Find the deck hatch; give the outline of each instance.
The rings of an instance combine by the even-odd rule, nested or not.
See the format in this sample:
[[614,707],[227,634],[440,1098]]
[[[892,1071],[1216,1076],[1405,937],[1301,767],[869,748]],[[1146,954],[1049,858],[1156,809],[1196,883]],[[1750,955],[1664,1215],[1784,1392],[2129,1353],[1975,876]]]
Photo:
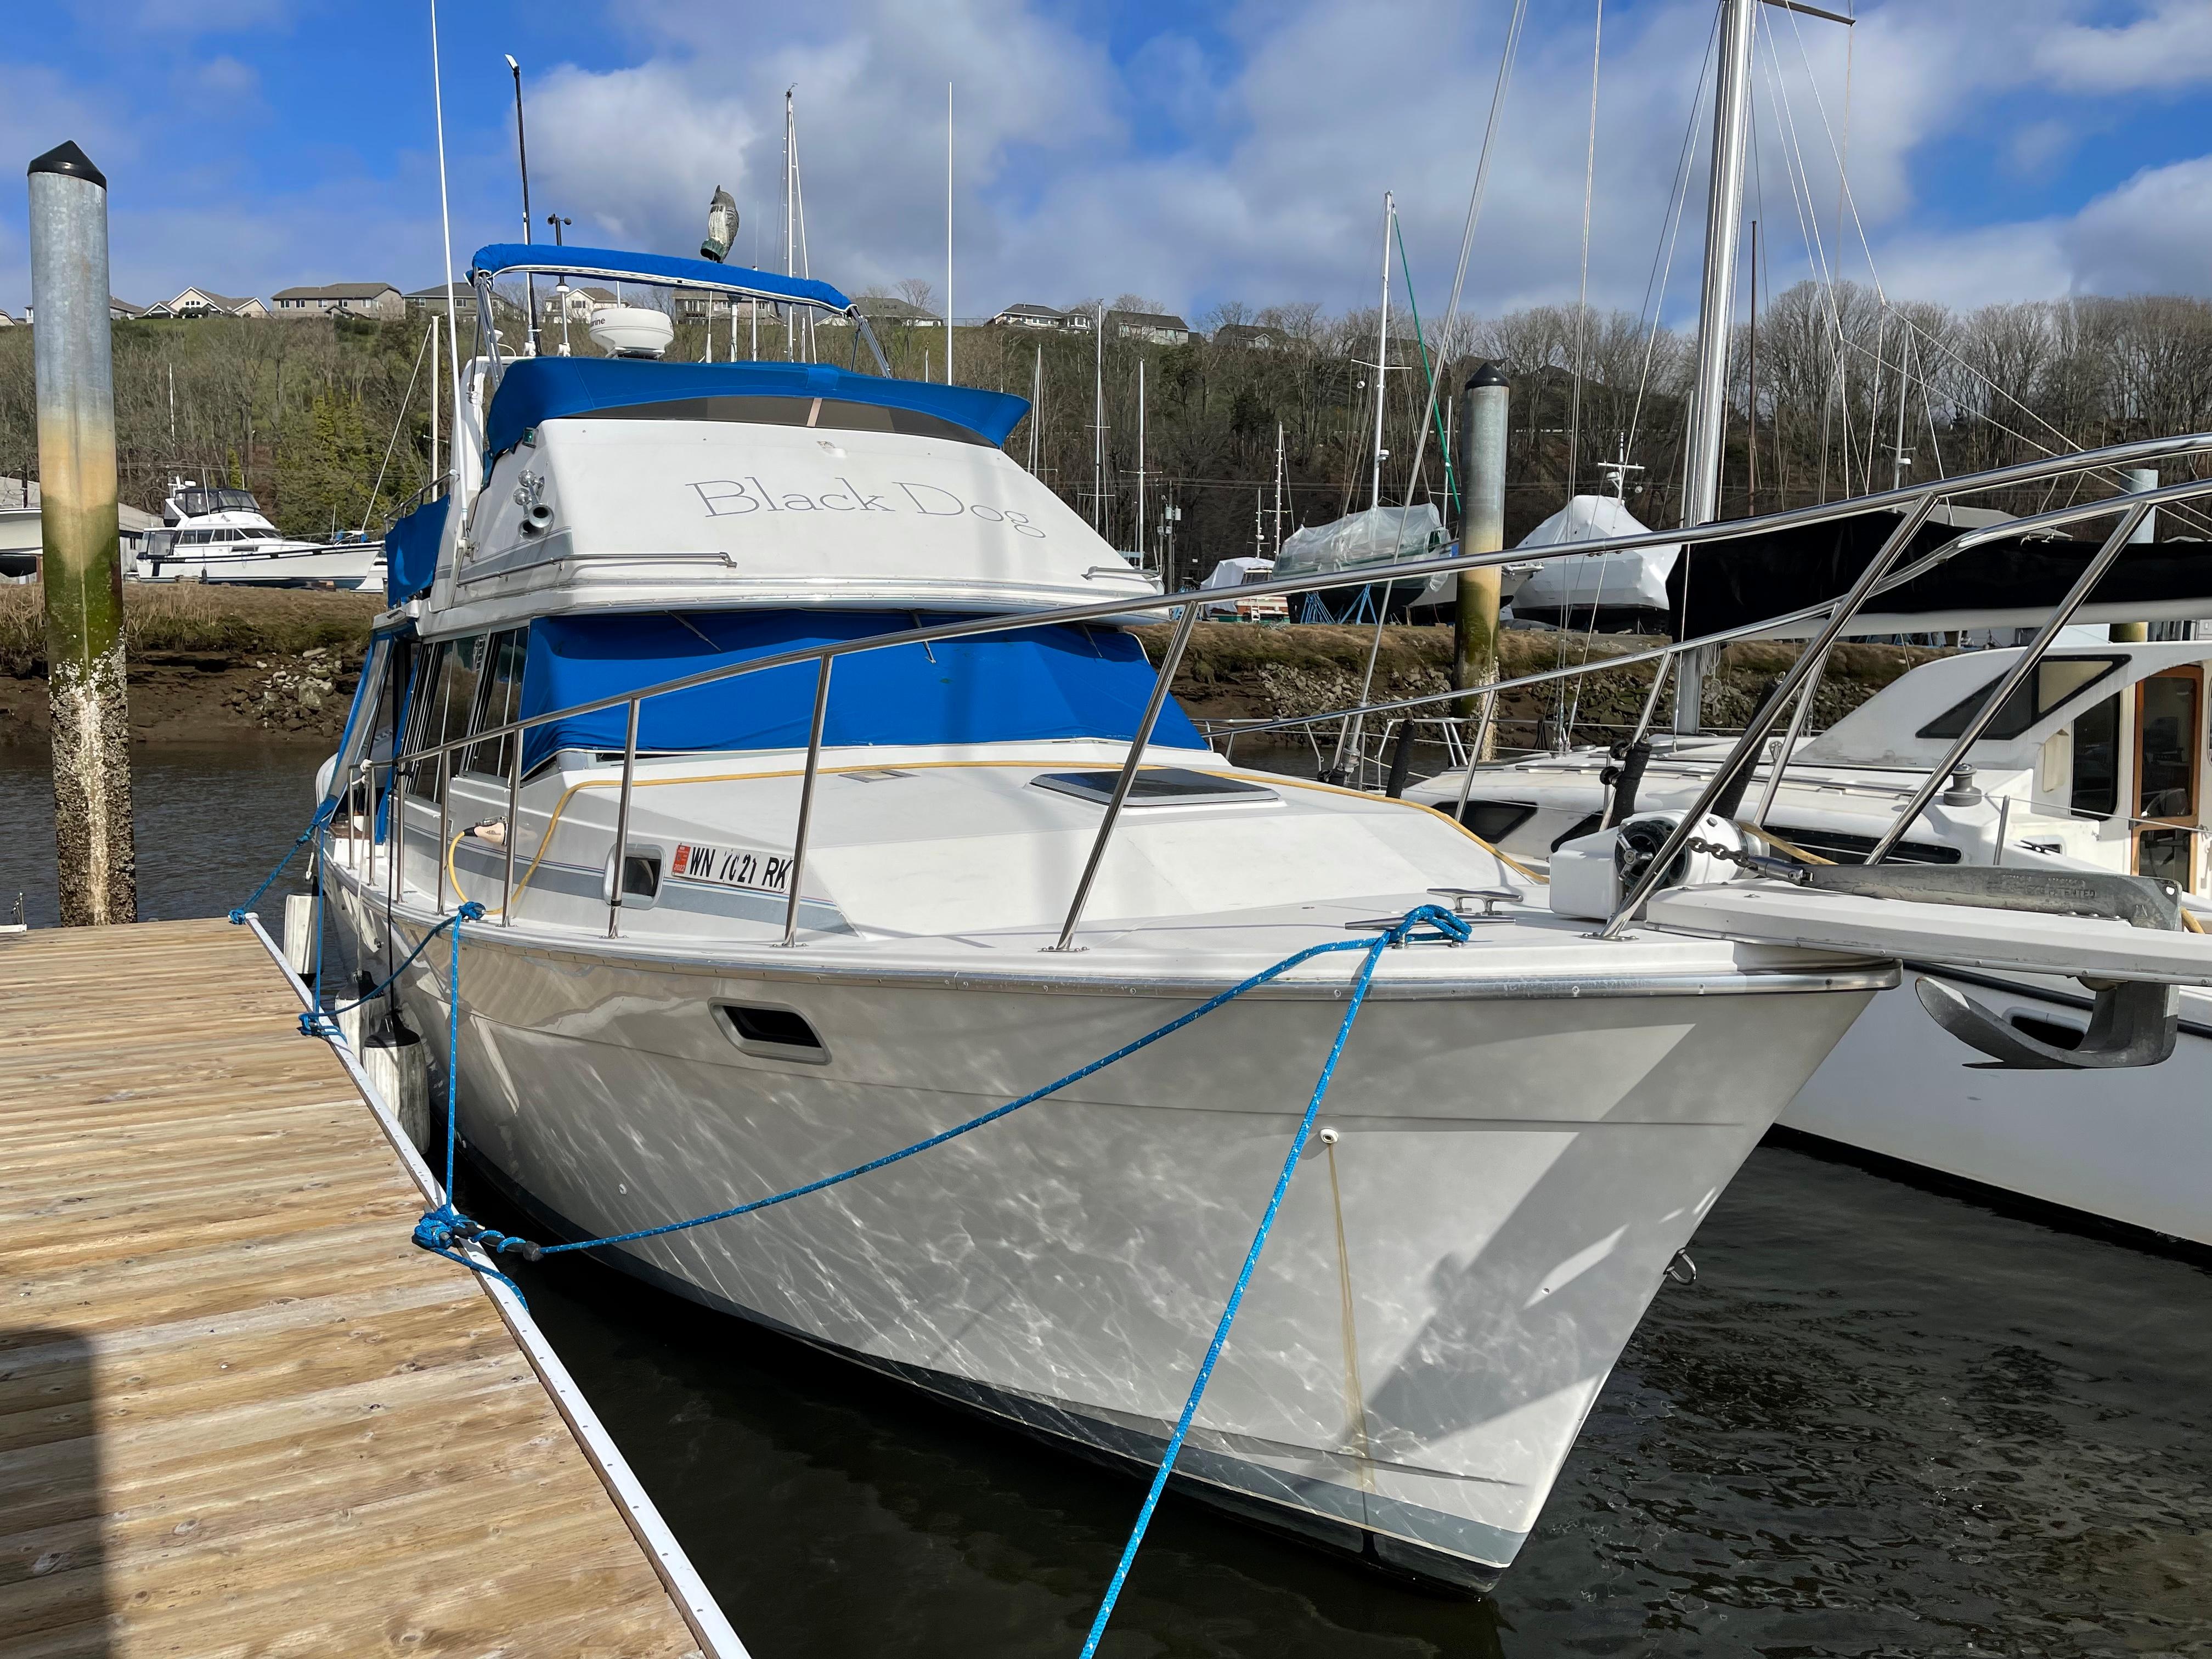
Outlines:
[[[1281,799],[1275,790],[1239,779],[1177,768],[1147,768],[1138,770],[1124,805],[1127,808],[1227,805],[1251,805],[1278,802]],[[1030,781],[1036,787],[1103,805],[1109,801],[1120,775],[1116,770],[1042,775]]]

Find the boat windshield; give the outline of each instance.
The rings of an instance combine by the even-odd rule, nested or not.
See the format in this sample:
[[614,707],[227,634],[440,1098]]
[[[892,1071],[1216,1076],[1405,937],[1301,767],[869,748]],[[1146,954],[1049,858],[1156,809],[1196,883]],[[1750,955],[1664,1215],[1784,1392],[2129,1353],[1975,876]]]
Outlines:
[[175,500],[179,512],[186,517],[195,517],[223,511],[258,512],[258,503],[251,492],[241,489],[214,488],[191,488],[177,491]]

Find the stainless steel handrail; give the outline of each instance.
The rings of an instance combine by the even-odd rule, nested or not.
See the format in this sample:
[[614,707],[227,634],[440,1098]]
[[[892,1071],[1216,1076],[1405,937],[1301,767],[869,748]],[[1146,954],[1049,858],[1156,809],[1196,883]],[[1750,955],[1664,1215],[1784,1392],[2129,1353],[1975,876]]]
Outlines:
[[1064,953],[1076,948],[1072,942],[1109,842],[1132,786],[1195,621],[1198,606],[1186,605],[1159,668],[1147,705],[1111,794],[1056,943],[1049,949]]
[[[1641,651],[1534,672],[1480,689],[1486,695],[1669,659],[1692,651],[1753,638],[1778,637],[1775,630],[1831,615],[1841,600],[1828,599],[1766,618]],[[1875,596],[1909,584],[1934,568],[1976,547],[2108,516],[2136,498],[2131,495],[2111,497],[1963,532],[1880,580],[1875,590]],[[1465,699],[1474,693],[1457,689],[1303,715],[1239,725],[1237,736],[1352,719],[1355,714],[1396,712]],[[2193,482],[2171,486],[2142,498],[2154,505],[2162,501],[2195,499],[2210,492],[2203,483]]]
[[[1869,598],[1881,575],[1933,507],[1940,490],[1930,485],[1905,516],[1814,641],[1806,647],[1777,688],[1752,717],[1735,747],[1717,769],[1693,805],[1679,821],[1598,936],[1615,939],[1652,893],[1712,805],[1746,769],[1790,698],[1820,664],[1854,612]],[[2004,678],[2007,690],[2036,662],[2124,544],[2124,535],[2110,538],[2044,629]],[[2159,503],[2212,495],[2212,481],[2192,481],[2158,490],[2106,499],[2090,506],[2102,509],[2094,516],[2123,515],[2123,529],[2131,529],[2145,511]],[[1955,748],[1942,773],[1930,773],[1892,831],[1869,853],[1867,863],[1878,863],[1933,794],[1965,746]],[[1978,721],[1968,721],[1968,730],[1976,737],[1993,715],[1995,699]]]
[[[1782,708],[1866,599],[1976,546],[2160,501],[2212,494],[2212,483],[2179,485],[2144,495],[2112,498],[1963,532],[1891,579],[1889,568],[1938,501],[2046,478],[2212,448],[2212,432],[2078,452],[1925,485],[1748,519],[1625,537],[1411,562],[1390,567],[1393,580],[1523,562],[1545,562],[1595,553],[1733,540],[1899,507],[1899,524],[1844,598],[1657,650],[1482,687],[1486,694],[1605,668],[1621,667],[1826,616],[1826,624],[1752,723],[1696,809],[1602,936],[1613,938],[1691,831],[1687,827],[1771,727]],[[830,660],[859,652],[1166,611],[1182,612],[1145,720],[1131,742],[1113,805],[1102,824],[1056,949],[1068,949],[1089,891],[1199,609],[1194,593],[1127,598],[925,627],[774,653],[528,717],[408,752],[410,761],[436,756],[441,768],[441,836],[444,837],[450,750],[491,739],[522,734],[538,726],[622,706],[628,711],[610,937],[617,933],[630,797],[634,786],[639,708],[647,699],[810,660],[823,665],[815,721]],[[1256,582],[1237,591],[1243,599],[1309,592],[1344,585],[1343,572]],[[1366,706],[1365,713],[1395,711],[1467,696],[1457,690]],[[797,902],[795,881],[787,910],[787,938],[792,936]],[[438,908],[443,909],[443,844],[439,848]],[[818,740],[810,745],[810,774],[818,764]],[[811,798],[803,788],[802,813]]]
[[1730,787],[1764,740],[1786,701],[1799,688],[1903,551],[1936,504],[1936,492],[1931,488],[1923,490],[1832,614],[1814,643],[1804,649],[1775,690],[1752,716],[1737,745],[1718,768],[1692,807],[1675,823],[1659,853],[1652,859],[1597,937],[1616,939],[1632,915],[1649,898],[1716,800]]
[[820,659],[815,697],[811,718],[809,745],[803,778],[793,847],[787,874],[787,894],[783,946],[795,946],[801,897],[801,882],[826,720],[826,708],[835,659],[826,655]]
[[625,741],[612,867],[612,890],[610,901],[608,937],[618,937],[620,915],[625,896],[627,848],[641,700],[635,697],[628,704]]
[[1986,696],[1936,768],[1932,769],[1866,857],[1867,865],[1880,864],[1912,824],[2014,692],[2039,665],[2051,645],[2118,556],[2149,507],[2146,495],[2121,498],[2135,504],[2127,507],[2100,550],[2036,635]]

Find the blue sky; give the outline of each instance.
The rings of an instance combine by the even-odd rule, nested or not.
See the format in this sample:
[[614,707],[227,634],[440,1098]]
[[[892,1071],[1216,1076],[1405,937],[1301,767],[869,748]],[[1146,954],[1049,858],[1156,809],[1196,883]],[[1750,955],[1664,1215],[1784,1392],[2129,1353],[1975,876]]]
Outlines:
[[[739,252],[776,219],[781,92],[795,84],[814,270],[848,288],[943,276],[944,87],[957,82],[957,310],[1139,292],[1196,317],[1220,300],[1371,304],[1380,192],[1395,189],[1425,305],[1443,304],[1504,33],[1510,0],[1187,6],[957,0],[924,9],[889,0],[827,0],[807,9],[677,0],[526,6],[453,3],[441,19],[456,256],[518,229],[507,51],[525,62],[537,207],[570,214],[575,239],[689,252],[714,185],[730,186],[747,216]],[[1893,295],[1966,306],[2081,292],[2212,291],[2212,0],[1862,0],[1856,31],[1765,9],[1755,88],[1767,238],[1778,283],[1814,268],[1799,194],[1835,258],[1837,157],[1850,127],[1844,275],[1877,274]],[[0,77],[0,146],[18,165],[64,137],[78,139],[112,177],[116,291],[144,303],[194,284],[264,297],[291,283],[381,278],[414,288],[441,274],[426,6],[310,0],[58,0],[15,24]],[[1536,0],[1514,68],[1468,300],[1479,310],[1573,297],[1577,284],[1595,0]],[[1589,286],[1600,304],[1639,305],[1688,128],[1714,0],[1609,0],[1604,8]],[[0,194],[0,307],[18,313],[28,297],[21,185]],[[1701,214],[1693,194],[1669,309],[1688,307]]]

